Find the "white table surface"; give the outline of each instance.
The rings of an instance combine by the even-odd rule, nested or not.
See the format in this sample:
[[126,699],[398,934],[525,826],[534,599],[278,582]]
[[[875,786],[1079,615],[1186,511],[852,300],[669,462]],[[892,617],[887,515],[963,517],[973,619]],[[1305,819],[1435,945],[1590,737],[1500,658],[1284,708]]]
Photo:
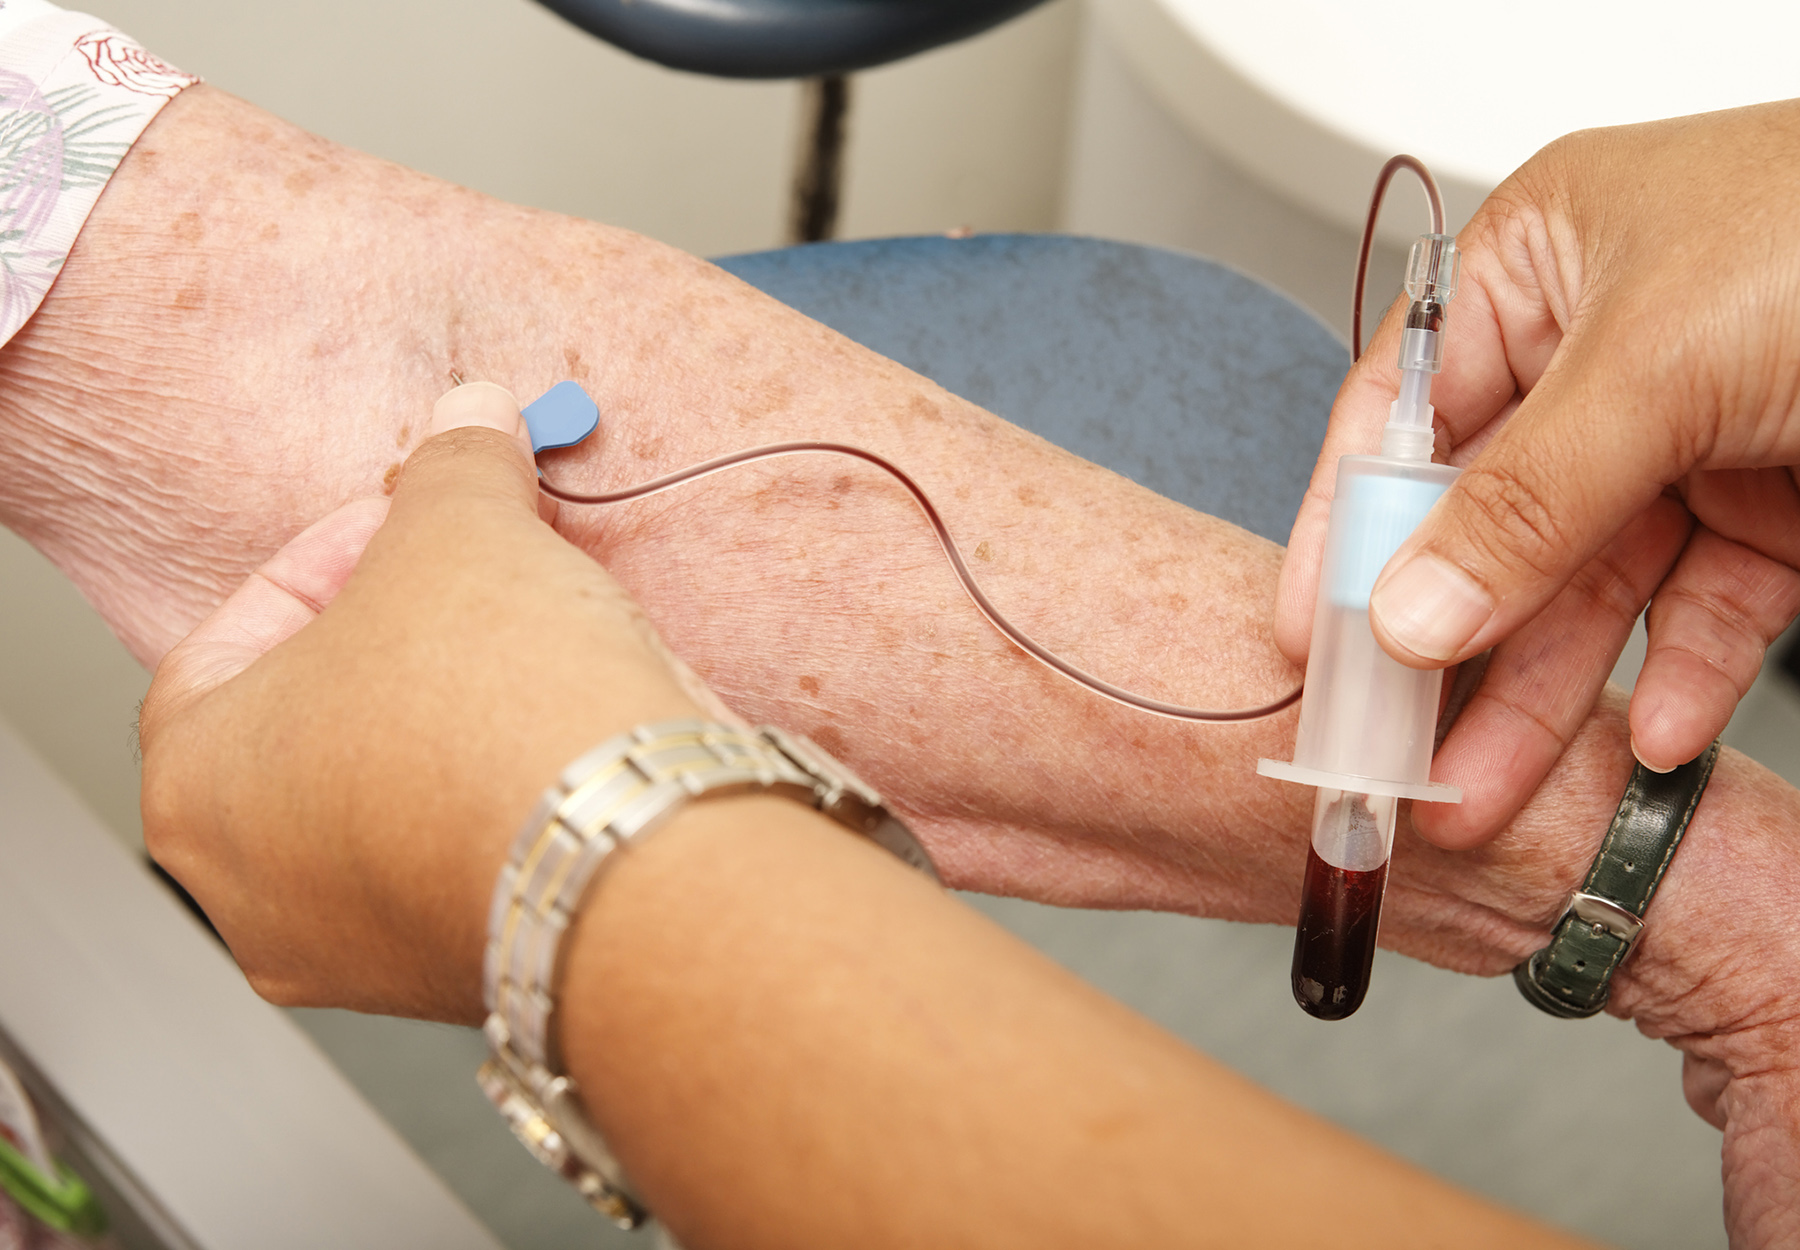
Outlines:
[[[1444,184],[1453,227],[1461,225],[1487,192],[1548,141],[1572,130],[1668,117],[1800,96],[1800,5],[1788,0],[1716,0],[1703,4],[1650,0],[1511,0],[1507,3],[1423,5],[1392,0],[1285,0],[1278,4],[1240,0],[1094,0],[1097,16],[1165,107],[1244,170],[1333,221],[1359,229],[1374,173],[1388,156],[1404,150],[1424,159]],[[1406,219],[1383,233],[1401,243],[1418,229]]]

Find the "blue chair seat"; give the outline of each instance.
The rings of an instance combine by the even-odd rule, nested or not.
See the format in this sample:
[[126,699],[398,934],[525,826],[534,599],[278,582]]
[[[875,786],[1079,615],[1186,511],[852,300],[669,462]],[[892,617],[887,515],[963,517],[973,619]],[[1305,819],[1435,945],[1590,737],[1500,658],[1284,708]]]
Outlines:
[[1042,437],[1187,505],[1222,517],[1276,542],[1285,542],[1324,434],[1331,403],[1349,365],[1348,350],[1316,316],[1261,283],[1200,257],[1150,247],[1068,236],[995,234],[961,239],[922,237],[819,245],[725,258],[719,265],[774,297]]

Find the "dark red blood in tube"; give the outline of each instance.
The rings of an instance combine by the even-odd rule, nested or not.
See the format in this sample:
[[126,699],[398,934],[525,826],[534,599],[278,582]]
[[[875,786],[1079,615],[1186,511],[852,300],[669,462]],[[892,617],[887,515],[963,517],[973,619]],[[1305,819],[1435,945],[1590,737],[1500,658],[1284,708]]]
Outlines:
[[1295,1000],[1309,1015],[1326,1020],[1344,1019],[1360,1008],[1368,987],[1388,866],[1385,861],[1378,869],[1360,872],[1334,867],[1309,848],[1292,968],[1292,987]]

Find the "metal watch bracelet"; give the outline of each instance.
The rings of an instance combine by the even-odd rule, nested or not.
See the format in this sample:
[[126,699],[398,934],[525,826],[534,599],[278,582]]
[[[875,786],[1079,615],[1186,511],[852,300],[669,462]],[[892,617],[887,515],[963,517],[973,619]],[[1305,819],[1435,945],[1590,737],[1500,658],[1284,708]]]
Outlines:
[[1665,774],[1636,764],[1613,820],[1586,877],[1554,925],[1550,943],[1514,968],[1514,980],[1526,1000],[1549,1014],[1565,1018],[1585,1018],[1602,1012],[1609,998],[1612,977],[1635,948],[1645,928],[1644,917],[1683,838],[1708,783],[1721,747],[1716,741],[1696,759]]
[[690,798],[755,793],[779,794],[815,808],[936,880],[938,874],[921,845],[866,784],[810,741],[764,725],[752,731],[698,719],[644,724],[601,744],[569,765],[545,793],[518,835],[495,886],[484,964],[485,1031],[492,1055],[477,1074],[484,1091],[531,1154],[576,1186],[590,1204],[624,1228],[635,1228],[649,1217],[620,1165],[585,1115],[556,1047],[554,1022],[561,942],[603,865],[613,854],[661,825]]

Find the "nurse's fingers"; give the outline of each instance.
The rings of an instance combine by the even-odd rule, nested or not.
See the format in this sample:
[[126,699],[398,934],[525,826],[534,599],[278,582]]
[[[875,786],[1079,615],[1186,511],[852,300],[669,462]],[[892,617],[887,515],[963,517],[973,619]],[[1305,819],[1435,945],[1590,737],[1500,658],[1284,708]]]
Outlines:
[[1416,804],[1412,815],[1416,829],[1429,840],[1448,849],[1464,849],[1485,842],[1503,830],[1532,795],[1587,718],[1640,612],[1681,552],[1691,529],[1691,519],[1677,501],[1666,498],[1626,530],[1615,544],[1584,568],[1543,613],[1493,649],[1481,682],[1433,759],[1432,778],[1464,789],[1462,804]]
[[157,669],[157,678],[140,712],[139,737],[149,737],[176,712],[237,675],[310,622],[337,596],[349,579],[368,544],[387,516],[390,503],[383,497],[348,503],[314,524],[282,548],[163,658]]
[[1723,730],[1759,673],[1767,646],[1800,614],[1800,571],[1706,529],[1700,529],[1654,597],[1647,620],[1649,648],[1632,697],[1630,717],[1633,752],[1647,767],[1666,772],[1698,756]]

